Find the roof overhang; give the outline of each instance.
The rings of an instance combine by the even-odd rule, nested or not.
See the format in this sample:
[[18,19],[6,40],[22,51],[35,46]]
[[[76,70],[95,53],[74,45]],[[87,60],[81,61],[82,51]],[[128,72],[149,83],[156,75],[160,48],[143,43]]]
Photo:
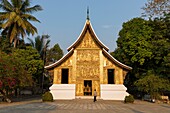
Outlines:
[[112,54],[108,53],[105,49],[102,49],[103,54],[107,56],[112,62],[124,69],[128,70],[132,70],[132,67],[126,65],[120,62],[112,56],[110,55]]
[[54,68],[59,65],[69,57],[73,54],[74,50],[74,48],[72,48],[68,53],[59,60],[56,62],[47,66],[45,66],[45,69],[49,70]]

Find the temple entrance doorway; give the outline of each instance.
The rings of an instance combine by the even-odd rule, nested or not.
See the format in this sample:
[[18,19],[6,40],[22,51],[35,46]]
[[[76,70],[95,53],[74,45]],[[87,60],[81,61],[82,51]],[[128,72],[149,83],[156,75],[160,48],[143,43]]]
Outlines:
[[84,80],[84,96],[92,96],[92,80]]

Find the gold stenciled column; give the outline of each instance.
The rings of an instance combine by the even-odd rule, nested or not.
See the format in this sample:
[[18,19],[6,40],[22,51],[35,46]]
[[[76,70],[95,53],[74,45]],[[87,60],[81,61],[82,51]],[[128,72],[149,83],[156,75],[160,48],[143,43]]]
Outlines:
[[77,61],[76,63],[77,59],[76,61],[77,55],[77,50],[74,50],[73,58],[72,65],[72,69],[73,67],[72,72],[72,84],[76,84],[76,80],[77,74],[76,76],[76,71]]
[[114,73],[114,82],[115,84],[119,84],[120,80],[119,79],[119,70],[116,66]]
[[57,80],[58,80],[57,76],[58,72],[57,74],[57,69],[54,69],[54,75],[53,84],[58,84]]
[[120,81],[119,84],[123,84],[124,79],[123,78],[123,70],[119,68],[119,74],[120,72],[119,77]]

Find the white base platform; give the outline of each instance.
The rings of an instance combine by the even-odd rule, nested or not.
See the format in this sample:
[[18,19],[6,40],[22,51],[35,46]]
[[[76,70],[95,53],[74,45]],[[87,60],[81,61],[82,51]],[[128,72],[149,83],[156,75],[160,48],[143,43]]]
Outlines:
[[[76,85],[74,84],[53,84],[50,88],[50,92],[52,93],[54,101],[55,100],[64,100],[81,99],[93,99],[93,96],[75,96],[76,94],[75,95],[76,89]],[[108,100],[124,100],[125,96],[126,96],[130,95],[126,92],[127,88],[124,85],[120,84],[122,85],[108,84],[101,84],[100,87],[101,89],[100,96],[96,97],[99,99]]]
[[50,92],[52,93],[54,101],[55,100],[59,99],[66,100],[70,100],[75,99],[75,84],[53,84],[50,88]]
[[124,85],[120,84],[121,85],[117,84],[119,85],[111,84],[102,84],[100,85],[101,89],[101,99],[106,100],[124,100],[125,98],[125,96],[129,96],[129,93],[126,92],[127,89]]

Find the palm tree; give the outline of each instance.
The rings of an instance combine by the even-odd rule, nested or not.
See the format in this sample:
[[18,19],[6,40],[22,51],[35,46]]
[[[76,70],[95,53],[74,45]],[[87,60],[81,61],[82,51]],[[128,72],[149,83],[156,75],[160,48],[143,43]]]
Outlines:
[[[35,37],[35,41],[31,40],[33,39],[28,38],[29,43],[30,41],[31,46],[37,50],[40,55],[40,56],[44,63],[45,66],[46,62],[46,55],[47,49],[49,46],[50,40],[49,39],[49,35],[41,35],[43,36],[39,36]],[[41,77],[42,82],[41,80],[42,90],[42,94],[43,92],[44,78],[44,74],[45,70],[43,70],[42,79]]]
[[33,35],[38,32],[37,31],[36,27],[31,24],[30,21],[37,22],[41,22],[32,15],[30,15],[34,12],[36,12],[42,10],[41,6],[40,5],[36,5],[32,7],[30,7],[30,0],[0,0],[1,1],[0,5],[0,9],[4,11],[2,12],[0,12],[0,21],[2,21],[2,25],[0,27],[3,29],[2,34],[5,34],[7,38],[9,38],[11,45],[13,42],[15,48],[16,46],[16,45],[21,36],[22,38],[22,39],[27,35],[33,34],[31,35]]
[[49,46],[50,40],[49,39],[49,35],[41,35],[43,36],[39,36],[35,37],[35,41],[31,40],[33,39],[28,38],[28,40],[33,48],[37,49],[37,50],[39,53],[41,58],[44,62],[45,65],[46,59],[46,53],[47,49]]

